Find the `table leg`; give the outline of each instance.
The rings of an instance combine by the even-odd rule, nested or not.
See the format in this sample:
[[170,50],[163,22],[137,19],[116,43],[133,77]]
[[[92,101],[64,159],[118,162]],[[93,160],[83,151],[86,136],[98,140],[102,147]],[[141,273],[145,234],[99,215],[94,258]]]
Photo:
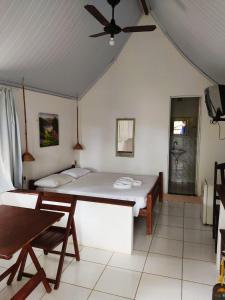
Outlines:
[[10,275],[7,282],[7,286],[11,284],[19,268],[24,264],[25,264],[27,255],[29,254],[37,270],[37,272],[19,291],[10,299],[17,300],[21,300],[26,299],[27,296],[42,282],[48,294],[49,293],[51,292],[51,288],[47,279],[46,276],[45,272],[41,266],[31,246],[30,245],[26,245],[21,251],[17,260],[11,267],[2,274],[0,276],[0,281],[2,281],[6,276]]
[[15,267],[15,264],[13,265],[3,273],[0,275],[0,281],[1,281],[10,274],[11,274]]
[[39,270],[37,274],[35,274],[20,290],[9,300],[23,300],[27,298],[38,285],[42,282],[44,278],[46,278],[45,272],[42,268],[41,270]]
[[22,279],[22,274],[25,267],[28,254],[28,250],[26,254],[24,257],[22,262],[21,263],[18,274],[17,279],[19,281],[23,280]]
[[18,258],[16,262],[13,266],[13,268],[7,282],[7,285],[11,285],[12,282],[22,262],[28,250],[28,248],[26,245],[21,251]]
[[51,292],[51,288],[48,281],[46,277],[46,275],[37,258],[31,246],[29,244],[28,248],[28,252],[39,274],[40,271],[42,273],[41,280],[48,294],[49,293]]

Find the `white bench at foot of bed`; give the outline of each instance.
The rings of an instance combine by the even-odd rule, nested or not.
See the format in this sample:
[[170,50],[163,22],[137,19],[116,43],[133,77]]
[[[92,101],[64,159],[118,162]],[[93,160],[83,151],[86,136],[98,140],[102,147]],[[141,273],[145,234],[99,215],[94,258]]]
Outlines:
[[[117,205],[83,201],[78,201],[75,214],[75,220],[78,239],[79,244],[90,247],[92,247],[130,254],[133,248],[133,207],[131,206]],[[0,195],[0,204],[24,207],[34,208],[37,200],[37,194],[29,194],[7,192]],[[65,218],[59,223],[65,223]]]

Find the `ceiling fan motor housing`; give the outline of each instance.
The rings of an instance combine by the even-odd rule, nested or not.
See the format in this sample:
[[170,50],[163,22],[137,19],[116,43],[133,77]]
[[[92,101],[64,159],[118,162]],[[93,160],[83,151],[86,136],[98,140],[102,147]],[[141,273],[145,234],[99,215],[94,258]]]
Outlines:
[[117,25],[116,24],[114,19],[112,19],[110,23],[110,25],[109,25],[105,27],[104,26],[104,31],[107,33],[113,35],[111,36],[118,34],[123,30]]

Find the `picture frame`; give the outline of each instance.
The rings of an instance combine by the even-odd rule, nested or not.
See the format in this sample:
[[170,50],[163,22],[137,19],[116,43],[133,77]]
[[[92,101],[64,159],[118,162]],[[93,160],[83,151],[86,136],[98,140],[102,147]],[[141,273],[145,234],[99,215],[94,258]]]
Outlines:
[[40,143],[40,147],[44,147],[55,146],[59,145],[59,123],[58,114],[43,113],[39,113],[39,129]]

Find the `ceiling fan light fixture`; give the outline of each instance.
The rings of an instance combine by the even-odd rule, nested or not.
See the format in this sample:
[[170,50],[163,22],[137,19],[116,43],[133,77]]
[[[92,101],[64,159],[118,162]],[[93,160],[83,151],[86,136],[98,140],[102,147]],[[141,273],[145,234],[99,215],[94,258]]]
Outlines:
[[111,37],[109,41],[109,45],[112,46],[116,45],[115,44],[115,40],[114,37]]

